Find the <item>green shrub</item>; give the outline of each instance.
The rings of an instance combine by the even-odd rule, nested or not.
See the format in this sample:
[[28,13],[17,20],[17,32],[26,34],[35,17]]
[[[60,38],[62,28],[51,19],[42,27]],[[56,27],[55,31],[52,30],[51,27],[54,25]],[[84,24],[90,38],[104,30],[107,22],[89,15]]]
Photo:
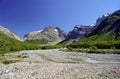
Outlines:
[[89,49],[88,53],[100,53],[100,52],[96,46],[91,46]]
[[73,48],[68,46],[67,49],[71,51],[73,50]]
[[93,50],[97,51],[99,49],[95,46],[88,47],[90,48],[88,49]]
[[109,49],[115,50],[116,48],[117,47],[113,46]]

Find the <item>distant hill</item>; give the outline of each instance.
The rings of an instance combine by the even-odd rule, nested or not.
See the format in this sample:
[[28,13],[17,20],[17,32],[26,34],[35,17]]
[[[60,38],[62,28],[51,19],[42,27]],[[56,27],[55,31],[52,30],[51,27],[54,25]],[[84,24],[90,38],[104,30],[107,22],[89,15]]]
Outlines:
[[67,34],[68,33],[66,33],[62,30],[60,28],[56,27],[47,26],[45,29],[31,32],[27,33],[24,37],[24,40],[27,42],[32,43],[36,44],[34,43],[39,44],[55,44],[65,39],[65,38]]
[[40,48],[38,46],[26,43],[22,42],[7,36],[7,35],[4,34],[0,32],[0,54],[7,52],[14,51],[25,50],[36,49]]
[[8,29],[2,26],[0,26],[0,32],[11,38],[21,41],[23,41],[21,38]]
[[0,27],[0,54],[1,54],[12,51],[26,50],[28,50],[33,49],[31,50],[35,49],[39,49],[39,46],[38,46],[31,44],[23,42],[23,40],[22,40],[15,34],[8,29],[1,26]]

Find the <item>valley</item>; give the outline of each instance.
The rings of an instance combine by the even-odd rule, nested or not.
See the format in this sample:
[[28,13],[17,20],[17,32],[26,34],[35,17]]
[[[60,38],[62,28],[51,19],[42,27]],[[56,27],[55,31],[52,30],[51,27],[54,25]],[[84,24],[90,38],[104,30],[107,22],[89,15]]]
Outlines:
[[[69,31],[68,33],[58,27],[54,26],[46,26],[46,27],[39,30],[32,31],[25,34],[23,38],[21,38],[15,34],[10,30],[2,26],[0,26],[0,79],[58,79],[56,78],[63,79],[77,79],[82,78],[89,79],[87,78],[94,79],[120,79],[120,10],[118,10],[110,14],[104,15],[96,20],[96,23],[89,25],[75,25],[73,29],[74,30]],[[68,26],[63,26],[66,27]]]

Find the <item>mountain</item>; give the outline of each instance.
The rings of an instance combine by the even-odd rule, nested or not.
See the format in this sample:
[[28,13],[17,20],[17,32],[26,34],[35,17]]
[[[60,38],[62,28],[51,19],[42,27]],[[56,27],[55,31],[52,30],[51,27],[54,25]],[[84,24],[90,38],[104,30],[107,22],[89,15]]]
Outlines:
[[119,36],[120,30],[119,31],[120,27],[120,10],[117,11],[112,14],[108,16],[103,20],[102,20],[100,24],[87,35],[87,38],[92,38],[90,39],[96,38],[93,40],[119,40]]
[[101,18],[100,16],[97,20],[95,25],[98,26],[106,17],[110,15],[111,14],[104,14],[104,16],[103,14]]
[[64,40],[58,43],[61,44],[69,44],[77,41],[83,37],[86,33],[87,32],[89,32],[93,27],[93,25],[87,25],[89,26],[85,25],[76,25],[73,29],[73,30],[68,33],[65,39],[66,40]]
[[23,40],[11,31],[8,29],[4,27],[0,26],[0,32],[6,35],[11,38],[21,41]]
[[90,31],[92,27],[92,26],[78,25],[76,25],[73,30],[69,32],[65,39],[66,40],[70,40],[70,39],[74,41],[76,41],[83,37],[85,33]]
[[[87,25],[76,25],[73,29],[73,30],[69,32],[65,39],[66,40],[64,40],[58,44],[70,44],[79,40],[86,36],[88,36],[88,34],[92,34],[93,30],[94,31],[93,35],[94,34],[98,32],[99,28],[100,26],[101,28],[101,22],[102,24],[104,20],[105,21],[107,17],[108,17],[112,16],[109,14],[105,14],[103,15],[101,16],[103,17],[100,17],[97,19],[95,24]],[[113,15],[118,15],[118,12],[117,14],[113,13],[115,14]],[[98,30],[96,30],[97,28]],[[88,40],[89,40],[89,39],[88,38]]]
[[103,49],[108,48],[106,49],[111,48],[116,48],[120,49],[120,10],[119,10],[117,11],[116,11],[113,13],[105,17],[99,24],[99,25],[93,27],[93,29],[89,32],[81,39],[77,42],[73,43],[70,45],[68,46],[75,48],[81,48],[83,47],[88,48],[92,46],[96,46],[97,48],[101,48]]
[[31,32],[27,33],[24,37],[24,40],[27,42],[35,43],[40,44],[55,44],[65,39],[65,38],[67,34],[68,33],[66,33],[62,30],[60,28],[56,27],[47,26],[45,29]]

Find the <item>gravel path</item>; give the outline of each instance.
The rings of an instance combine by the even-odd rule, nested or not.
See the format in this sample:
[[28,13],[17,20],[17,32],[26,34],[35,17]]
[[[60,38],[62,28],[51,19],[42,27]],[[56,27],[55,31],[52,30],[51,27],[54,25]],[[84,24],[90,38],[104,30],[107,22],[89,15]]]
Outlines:
[[52,49],[54,50],[38,50],[22,51],[14,53],[6,54],[4,57],[8,59],[12,58],[13,60],[18,59],[21,61],[19,62],[6,65],[0,63],[0,79],[68,79],[87,78],[98,78],[103,79],[107,78],[116,79],[120,79],[120,55],[114,54],[86,54],[74,52],[67,52],[59,51],[56,49]]

